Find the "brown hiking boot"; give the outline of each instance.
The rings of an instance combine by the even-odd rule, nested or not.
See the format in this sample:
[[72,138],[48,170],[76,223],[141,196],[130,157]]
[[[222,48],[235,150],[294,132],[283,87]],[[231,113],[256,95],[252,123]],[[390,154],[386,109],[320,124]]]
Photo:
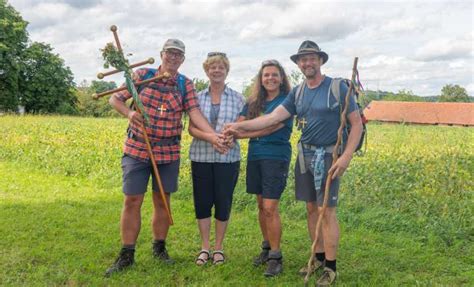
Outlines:
[[[323,266],[323,263],[315,258],[314,258],[312,263],[311,265],[310,272],[310,276],[317,270]],[[306,276],[307,272],[308,274],[308,269],[307,264],[301,268],[298,272],[301,276]]]
[[316,286],[320,287],[325,286],[329,286],[333,284],[335,282],[336,278],[336,272],[333,270],[327,267],[325,267],[323,273],[316,283]]

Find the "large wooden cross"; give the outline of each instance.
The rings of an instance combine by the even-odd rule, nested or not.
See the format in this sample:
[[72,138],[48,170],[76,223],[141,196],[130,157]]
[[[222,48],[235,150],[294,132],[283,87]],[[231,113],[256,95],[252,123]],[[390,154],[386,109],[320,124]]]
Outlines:
[[[170,73],[164,73],[143,81],[132,82],[132,69],[139,66],[147,64],[153,64],[155,59],[151,58],[144,61],[129,65],[123,54],[123,51],[119,39],[117,31],[117,27],[114,25],[110,27],[114,37],[116,46],[115,55],[118,60],[113,62],[120,62],[118,66],[114,66],[115,70],[97,74],[97,78],[102,79],[107,76],[121,72],[124,72],[124,76],[126,79],[126,86],[111,90],[98,94],[94,94],[93,97],[95,99],[124,90],[128,90],[135,100],[136,111],[144,117],[145,122],[141,124],[141,128],[146,144],[148,153],[152,164],[153,170],[159,189],[162,200],[166,209],[170,225],[173,225],[173,221],[162,184],[154,156],[152,147],[146,130],[145,123],[149,126],[149,118],[142,104],[137,92],[136,87],[157,80],[170,77]],[[105,49],[110,48],[114,49],[113,44],[109,43],[104,50],[104,60],[105,58]],[[106,64],[109,60],[107,57]],[[161,112],[163,112],[163,108],[162,106]]]

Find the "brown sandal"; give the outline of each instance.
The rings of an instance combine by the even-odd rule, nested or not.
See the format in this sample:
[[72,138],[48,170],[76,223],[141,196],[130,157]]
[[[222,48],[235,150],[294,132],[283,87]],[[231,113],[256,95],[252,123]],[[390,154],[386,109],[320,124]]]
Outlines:
[[[210,258],[211,256],[209,250],[203,250],[205,249],[201,250],[197,256],[196,261],[195,259],[195,264],[199,266],[201,266],[205,265]],[[204,258],[201,257],[203,254],[207,256]]]

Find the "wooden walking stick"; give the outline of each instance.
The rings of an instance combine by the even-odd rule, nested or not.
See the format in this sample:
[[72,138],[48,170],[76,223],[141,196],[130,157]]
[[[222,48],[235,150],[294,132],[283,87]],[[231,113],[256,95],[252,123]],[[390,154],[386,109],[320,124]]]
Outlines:
[[124,76],[126,80],[126,86],[108,91],[98,94],[94,94],[92,98],[97,99],[106,95],[118,92],[124,90],[128,90],[132,96],[135,102],[136,110],[144,119],[144,123],[141,124],[141,128],[145,141],[155,177],[159,188],[159,191],[167,213],[170,225],[173,225],[173,221],[162,184],[161,180],[153,153],[152,147],[145,127],[150,125],[149,117],[145,110],[136,90],[136,86],[161,79],[170,77],[170,73],[165,73],[143,81],[133,82],[132,79],[133,68],[146,64],[151,64],[155,62],[153,58],[134,64],[129,64],[127,59],[124,57],[122,48],[117,33],[117,28],[114,24],[110,29],[113,33],[116,45],[116,48],[112,43],[108,43],[102,51],[105,62],[105,67],[111,66],[115,68],[115,70],[103,73],[99,73],[97,76],[100,80],[106,76],[121,72],[124,72]]
[[[332,154],[332,162],[331,167],[335,164],[339,157],[338,152],[340,146],[342,141],[343,131],[346,125],[346,121],[347,111],[349,104],[350,95],[354,89],[354,85],[355,79],[357,73],[357,69],[358,57],[355,57],[353,65],[351,81],[350,85],[345,97],[345,105],[343,109],[340,114],[340,125],[338,129],[337,135],[337,141],[334,147]],[[321,227],[322,220],[324,216],[328,201],[330,187],[332,182],[332,177],[334,172],[332,169],[328,174],[326,179],[323,205],[319,213],[318,221],[317,221],[315,233],[314,240],[311,247],[311,254],[307,264],[307,269],[308,271],[304,279],[305,284],[307,284],[309,279],[312,262],[313,262],[315,255],[318,238],[320,236],[319,231]]]

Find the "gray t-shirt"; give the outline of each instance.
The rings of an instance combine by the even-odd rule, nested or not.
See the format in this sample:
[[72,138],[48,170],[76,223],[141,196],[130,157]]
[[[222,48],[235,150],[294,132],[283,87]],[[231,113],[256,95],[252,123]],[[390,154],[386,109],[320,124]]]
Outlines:
[[218,104],[213,104],[211,105],[210,118],[210,123],[214,130],[216,129],[218,117],[220,109],[220,103]]
[[[297,87],[293,88],[290,93],[282,104],[285,109],[292,115],[296,115],[301,120],[307,121],[302,130],[301,141],[306,144],[310,144],[316,146],[327,146],[335,144],[337,140],[337,133],[340,123],[340,109],[343,109],[345,105],[345,98],[348,88],[342,81],[340,87],[341,96],[340,100],[341,106],[337,105],[337,100],[330,92],[328,100],[328,92],[330,88],[332,78],[326,76],[322,83],[317,88],[311,89],[305,87],[304,93],[301,95],[302,99],[302,104],[297,107],[295,101],[295,95]],[[354,96],[351,95],[347,115],[358,109]]]

